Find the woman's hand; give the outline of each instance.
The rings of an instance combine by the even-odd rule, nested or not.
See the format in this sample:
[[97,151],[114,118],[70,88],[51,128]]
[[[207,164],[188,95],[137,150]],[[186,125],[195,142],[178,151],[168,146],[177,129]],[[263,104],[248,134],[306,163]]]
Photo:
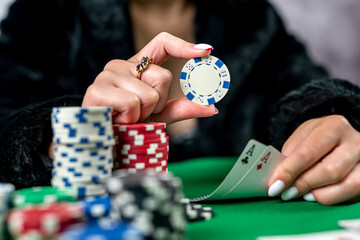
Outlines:
[[325,205],[331,205],[347,201],[357,201],[360,197],[360,133],[353,128],[344,116],[335,115],[310,120],[302,124],[290,137],[283,146],[282,153],[287,157],[277,168],[270,179],[269,184],[269,196],[275,196],[281,194],[282,200],[289,200],[303,195],[306,200],[318,202]]
[[[113,121],[119,123],[134,123],[140,121],[144,121],[165,122],[169,123],[190,118],[214,116],[218,111],[213,105],[209,106],[203,106],[192,102],[185,98],[176,99],[169,101],[168,96],[172,79],[172,75],[170,71],[160,66],[166,59],[170,55],[174,57],[187,59],[209,55],[212,49],[211,47],[203,47],[189,43],[167,33],[160,33],[137,54],[128,60],[113,60],[108,63],[87,90],[82,105],[83,107],[94,106],[109,106],[113,107]],[[153,63],[143,72],[140,79],[137,78],[136,66],[141,62],[141,58],[146,56],[153,59]]]

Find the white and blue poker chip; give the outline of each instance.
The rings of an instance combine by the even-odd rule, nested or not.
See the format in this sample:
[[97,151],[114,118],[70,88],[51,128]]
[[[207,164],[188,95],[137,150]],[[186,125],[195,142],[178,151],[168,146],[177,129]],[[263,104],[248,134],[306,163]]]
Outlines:
[[204,105],[210,105],[214,104],[218,102],[225,96],[229,89],[230,85],[230,74],[228,69],[224,63],[219,59],[213,56],[209,55],[204,57],[194,58],[188,61],[184,66],[180,74],[180,85],[183,92],[186,97],[190,100],[199,104]]

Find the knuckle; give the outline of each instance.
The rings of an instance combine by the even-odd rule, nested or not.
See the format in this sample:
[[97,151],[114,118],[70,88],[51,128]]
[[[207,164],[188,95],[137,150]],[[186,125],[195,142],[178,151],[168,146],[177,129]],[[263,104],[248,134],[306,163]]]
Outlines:
[[151,90],[153,91],[149,91],[144,97],[145,105],[154,105],[158,102],[160,97],[158,92],[155,90]]
[[299,149],[298,149],[297,153],[298,157],[304,161],[310,161],[316,156],[317,156],[318,151],[315,147],[315,146],[308,144],[307,144],[303,147]]
[[360,174],[355,175],[357,176],[347,178],[347,179],[345,183],[349,189],[353,189],[351,190],[356,193],[360,193]]
[[163,69],[165,70],[161,71],[161,76],[160,76],[164,83],[165,82],[167,84],[171,82],[173,76],[172,75],[171,71],[167,70],[169,69]]
[[128,97],[127,102],[128,108],[132,108],[130,109],[137,108],[140,104],[140,100],[138,96],[134,95],[130,96],[132,97]]
[[97,87],[93,84],[89,86],[86,91],[86,95],[88,96],[95,97],[99,96],[99,92]]
[[311,190],[312,188],[311,184],[304,178],[301,178],[297,179],[297,180],[295,184],[300,192],[301,193],[305,193]]
[[167,38],[169,37],[167,36],[171,35],[167,32],[163,31],[164,32],[160,32],[157,36],[157,38],[163,40]]
[[350,124],[346,118],[344,116],[340,115],[334,115],[329,117],[331,118],[330,124],[340,131],[342,131],[350,126]]
[[105,65],[104,70],[111,70],[115,68],[117,68],[123,64],[124,64],[125,61],[124,60],[114,59],[112,60],[111,60]]
[[338,164],[328,163],[327,164],[323,164],[323,166],[322,166],[326,174],[329,178],[329,179],[332,183],[339,182],[343,177],[342,171],[341,170]]
[[282,167],[281,171],[284,178],[288,183],[293,182],[296,178],[295,174],[288,168],[286,167]]

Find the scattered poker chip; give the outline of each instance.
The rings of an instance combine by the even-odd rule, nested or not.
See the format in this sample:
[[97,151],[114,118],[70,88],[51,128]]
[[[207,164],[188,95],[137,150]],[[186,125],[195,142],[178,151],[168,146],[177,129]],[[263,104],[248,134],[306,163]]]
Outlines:
[[55,188],[50,186],[44,186],[42,187],[37,187],[27,188],[15,191],[12,197],[12,203],[13,207],[17,208],[21,208],[30,205],[48,204],[58,202],[74,202],[77,200],[73,197],[73,193],[71,190]]
[[81,208],[78,204],[60,203],[51,203],[53,204],[37,205],[29,206],[19,209],[13,209],[9,211],[7,218],[8,230],[12,236],[16,237],[32,233],[36,233],[41,237],[56,237],[61,232],[69,226],[76,223],[82,221],[84,214]]
[[205,207],[199,204],[197,204],[191,203],[189,198],[182,198],[180,201],[184,206],[186,210],[186,213],[188,221],[206,221],[212,219],[213,215],[213,211],[211,207]]
[[204,57],[195,58],[188,61],[184,66],[181,72],[180,77],[180,85],[183,92],[186,97],[190,100],[199,104],[204,105],[209,105],[214,104],[218,102],[225,96],[229,89],[230,85],[230,74],[225,64],[219,59],[213,56],[209,55]]

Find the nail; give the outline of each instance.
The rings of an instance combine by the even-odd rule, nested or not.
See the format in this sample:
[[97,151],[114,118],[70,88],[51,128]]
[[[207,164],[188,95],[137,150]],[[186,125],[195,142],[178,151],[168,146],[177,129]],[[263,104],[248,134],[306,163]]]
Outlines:
[[314,196],[311,192],[304,194],[303,197],[304,200],[312,202],[315,202],[316,200]]
[[211,45],[203,43],[201,43],[194,46],[195,49],[206,50],[212,50],[214,49]]
[[298,196],[299,192],[297,188],[294,186],[293,186],[289,188],[281,194],[281,199],[285,201],[291,200],[292,199]]
[[278,180],[276,181],[269,187],[268,192],[268,196],[270,197],[274,197],[280,194],[283,190],[285,186],[285,184],[282,180]]
[[220,112],[218,110],[214,105],[215,110],[214,111],[214,115],[216,115]]

